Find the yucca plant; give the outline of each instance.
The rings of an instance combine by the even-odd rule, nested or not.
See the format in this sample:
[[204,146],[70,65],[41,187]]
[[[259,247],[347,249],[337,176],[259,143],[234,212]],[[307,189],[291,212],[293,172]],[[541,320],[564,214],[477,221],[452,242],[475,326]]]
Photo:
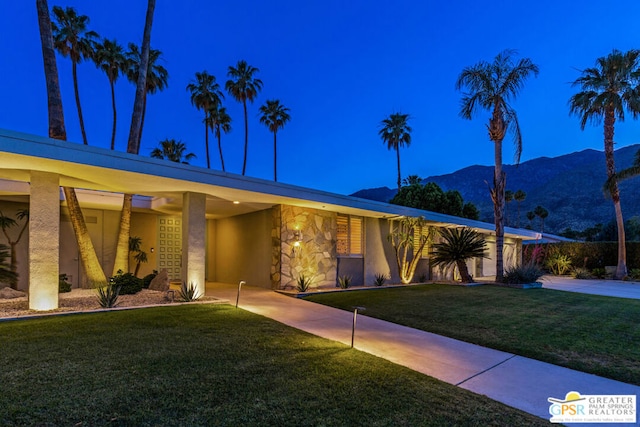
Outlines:
[[307,292],[312,282],[312,279],[307,277],[303,274],[300,274],[300,275],[297,280],[297,284],[296,289],[299,292]]
[[202,296],[198,291],[196,286],[192,281],[187,286],[186,282],[182,282],[180,290],[178,290],[178,295],[179,299],[185,302],[191,302],[199,300]]
[[380,286],[384,285],[385,281],[386,281],[388,276],[384,274],[378,273],[376,275],[375,273],[374,285],[376,286]]
[[464,227],[462,228],[443,228],[438,231],[444,241],[433,245],[434,252],[431,260],[434,266],[443,266],[447,267],[455,264],[458,268],[463,283],[471,283],[473,280],[466,265],[466,260],[474,258],[488,258],[485,254],[486,246],[486,242],[483,236],[479,233],[469,228]]
[[99,305],[103,308],[111,308],[116,307],[119,296],[120,289],[121,287],[112,282],[111,282],[105,286],[96,288],[98,293],[97,297]]
[[350,287],[352,279],[351,276],[347,275],[343,275],[338,278],[338,284],[341,289],[346,289]]

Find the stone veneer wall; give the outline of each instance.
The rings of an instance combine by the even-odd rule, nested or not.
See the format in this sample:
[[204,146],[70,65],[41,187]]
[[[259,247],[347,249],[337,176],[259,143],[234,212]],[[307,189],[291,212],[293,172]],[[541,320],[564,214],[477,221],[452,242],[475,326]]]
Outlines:
[[[302,274],[313,279],[311,288],[326,287],[334,287],[336,282],[337,266],[336,248],[337,214],[333,212],[329,212],[313,209],[281,205],[273,207],[273,220],[272,237],[273,251],[271,273],[272,286],[277,289],[295,289],[298,277]],[[295,245],[297,231],[301,240],[299,246]]]

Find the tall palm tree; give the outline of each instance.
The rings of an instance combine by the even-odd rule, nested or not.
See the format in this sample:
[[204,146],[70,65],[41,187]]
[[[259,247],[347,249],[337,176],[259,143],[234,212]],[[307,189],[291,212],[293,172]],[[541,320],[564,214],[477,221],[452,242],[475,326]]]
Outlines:
[[245,126],[245,134],[244,155],[242,175],[245,175],[246,169],[248,145],[248,130],[247,101],[253,102],[259,92],[262,88],[263,84],[261,80],[256,78],[255,75],[260,70],[258,68],[248,65],[246,61],[240,60],[235,67],[229,65],[227,74],[230,78],[225,85],[226,90],[239,102],[243,103]]
[[[168,71],[162,65],[158,64],[162,54],[160,50],[150,49],[149,54],[146,83],[146,89],[143,93],[141,122],[139,135],[138,146],[140,146],[146,112],[147,100],[147,95],[156,93],[165,89],[168,85]],[[134,84],[137,84],[139,71],[141,62],[141,52],[138,46],[132,42],[127,45],[129,49],[125,54],[127,62],[126,65],[126,73],[128,80]]]
[[111,150],[115,149],[115,143],[117,116],[115,97],[115,83],[118,78],[125,70],[126,60],[123,48],[116,40],[109,40],[105,38],[102,42],[95,45],[94,61],[97,67],[104,71],[109,81],[111,92],[113,116],[111,143]]
[[618,238],[618,259],[615,277],[620,279],[627,275],[624,222],[620,202],[620,194],[616,178],[612,179],[615,175],[614,148],[614,133],[616,120],[624,121],[626,109],[635,118],[640,112],[640,91],[637,86],[640,81],[640,69],[639,65],[640,50],[631,50],[624,53],[614,49],[609,55],[597,59],[594,67],[583,70],[581,76],[572,83],[574,87],[579,87],[582,91],[572,96],[569,101],[570,113],[579,116],[581,120],[580,124],[583,131],[588,121],[598,126],[604,120],[604,148],[607,172],[607,177],[611,180],[610,193],[615,210]]
[[397,180],[398,192],[401,188],[401,180],[400,157],[399,151],[400,147],[404,145],[409,146],[411,142],[411,136],[412,128],[408,125],[409,115],[400,113],[394,113],[381,122],[381,128],[379,131],[379,135],[386,144],[389,150],[395,150],[397,155]]
[[490,140],[494,143],[494,184],[491,190],[491,195],[494,206],[494,218],[496,230],[496,278],[499,282],[503,277],[504,212],[506,177],[503,171],[502,154],[502,143],[506,133],[510,132],[514,135],[515,155],[515,162],[519,163],[522,146],[522,138],[516,112],[510,103],[518,94],[522,88],[527,78],[531,75],[537,76],[539,69],[529,58],[514,60],[515,50],[505,50],[497,55],[491,63],[482,61],[472,66],[464,68],[457,80],[456,87],[459,91],[464,88],[468,91],[462,95],[460,115],[464,118],[471,120],[478,109],[492,112],[488,127]]
[[[48,108],[49,137],[60,140],[66,140],[66,134],[61,94],[54,47],[55,43],[53,38],[51,21],[47,1],[43,0],[36,0],[38,19],[43,55],[44,70],[47,90]],[[106,277],[99,262],[85,223],[84,218],[75,194],[75,189],[71,187],[62,187],[67,201],[70,219],[75,233],[82,265],[89,285],[106,284]]]
[[[148,74],[152,25],[155,8],[155,0],[148,0],[148,2],[142,41],[140,58],[140,62],[130,129],[127,145],[127,152],[133,154],[138,154],[141,140],[143,108],[144,106],[144,100],[147,88],[147,78]],[[119,270],[125,271],[128,266],[128,242],[130,235],[130,226],[133,194],[124,194],[116,250],[113,272],[115,276]]]
[[274,181],[277,181],[277,144],[276,137],[278,129],[282,129],[284,126],[290,119],[289,113],[290,109],[281,104],[279,100],[267,100],[265,104],[260,107],[261,116],[260,117],[260,122],[266,126],[274,134]]
[[231,123],[231,118],[227,112],[225,107],[222,107],[219,103],[209,109],[207,124],[213,131],[217,139],[222,171],[225,172],[225,167],[221,142],[221,132],[228,133],[232,130]]
[[459,271],[462,283],[469,283],[474,280],[469,273],[466,263],[467,259],[478,258],[488,258],[485,254],[486,246],[486,242],[483,236],[477,232],[469,228],[464,227],[462,228],[445,228],[439,229],[439,233],[442,237],[444,241],[433,244],[433,255],[431,259],[434,266],[449,266],[455,264]]
[[174,139],[166,139],[159,142],[159,147],[152,150],[150,156],[154,158],[167,160],[178,163],[188,164],[188,161],[196,157],[196,155],[192,153],[185,153],[186,149],[186,145],[182,142]]
[[517,216],[516,227],[520,227],[520,212],[521,202],[523,202],[526,198],[527,193],[520,189],[515,192],[513,197],[517,204]]
[[98,37],[97,33],[93,31],[87,31],[87,25],[90,19],[85,15],[78,15],[74,8],[68,7],[64,9],[58,6],[54,6],[52,10],[56,22],[51,22],[54,40],[54,45],[57,51],[64,57],[69,57],[72,62],[72,71],[75,97],[81,131],[84,144],[88,145],[79,94],[77,74],[77,64],[86,59],[92,59],[94,54],[94,45],[95,41]]
[[420,176],[416,175],[410,175],[402,180],[402,184],[405,186],[417,185],[421,185],[423,180]]
[[196,72],[195,76],[195,80],[193,80],[187,85],[186,89],[191,92],[191,102],[198,110],[202,109],[205,114],[205,147],[207,164],[207,168],[210,168],[209,139],[208,140],[209,128],[207,121],[210,109],[220,104],[224,96],[214,76],[205,71],[201,72]]

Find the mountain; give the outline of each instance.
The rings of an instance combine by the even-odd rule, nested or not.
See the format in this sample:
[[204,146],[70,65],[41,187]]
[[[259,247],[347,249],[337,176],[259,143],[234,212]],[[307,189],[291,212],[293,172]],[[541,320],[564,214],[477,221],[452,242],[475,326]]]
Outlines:
[[[522,190],[526,192],[526,198],[520,205],[519,226],[524,227],[530,225],[525,213],[540,205],[549,210],[549,215],[545,220],[545,232],[558,233],[569,227],[575,230],[581,230],[599,223],[605,224],[614,218],[614,211],[612,201],[603,195],[602,186],[606,178],[606,172],[604,152],[586,148],[586,150],[551,158],[543,157],[529,160],[518,165],[505,165],[507,189],[513,191]],[[474,165],[449,174],[428,177],[422,182],[434,182],[441,186],[443,190],[459,190],[465,202],[473,202],[480,211],[480,220],[493,222],[493,205],[490,198],[488,188],[493,179],[493,166]],[[640,177],[621,182],[620,188],[623,214],[625,219],[640,215],[640,201],[635,190],[640,181]],[[352,196],[387,202],[394,196],[397,190],[384,187],[370,189],[364,189],[352,194]],[[618,170],[631,166],[640,143],[621,148],[615,151],[616,166]],[[508,225],[518,226],[517,202],[513,201],[507,205]],[[539,229],[539,218],[533,220],[532,228]]]

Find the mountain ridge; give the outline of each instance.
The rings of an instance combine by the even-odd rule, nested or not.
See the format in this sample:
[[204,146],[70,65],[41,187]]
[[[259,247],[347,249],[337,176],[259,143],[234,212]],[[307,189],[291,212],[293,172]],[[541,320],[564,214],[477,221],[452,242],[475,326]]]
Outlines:
[[[535,218],[531,225],[525,215],[539,204],[549,211],[549,215],[544,222],[545,231],[559,233],[566,229],[581,230],[599,223],[605,224],[615,217],[612,201],[604,196],[602,186],[606,179],[606,172],[604,152],[592,148],[554,157],[544,156],[528,160],[517,165],[508,164],[503,166],[506,176],[507,189],[513,191],[522,190],[527,193],[527,197],[520,205],[519,223],[515,200],[507,205],[508,226],[530,226],[534,229],[540,229],[540,220]],[[493,205],[489,195],[489,185],[493,180],[493,166],[471,165],[448,174],[429,176],[421,182],[436,182],[444,191],[459,190],[465,202],[473,202],[480,211],[480,220],[493,223]],[[640,216],[640,198],[634,197],[634,189],[638,182],[638,177],[620,183],[622,209],[625,220],[635,216]],[[397,190],[386,187],[376,187],[357,191],[350,196],[387,202],[396,194]],[[614,150],[617,171],[632,165],[640,144],[634,144]]]

